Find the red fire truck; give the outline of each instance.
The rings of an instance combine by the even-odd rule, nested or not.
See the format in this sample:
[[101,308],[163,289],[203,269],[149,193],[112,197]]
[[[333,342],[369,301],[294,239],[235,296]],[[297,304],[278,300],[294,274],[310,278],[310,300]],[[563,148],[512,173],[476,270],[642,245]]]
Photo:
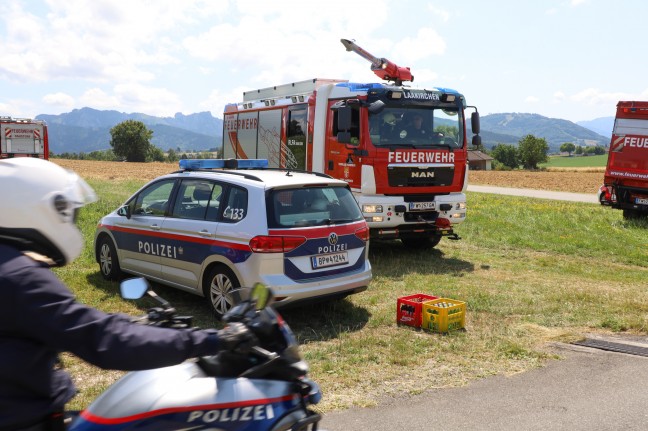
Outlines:
[[[224,115],[223,150],[224,158],[267,158],[271,167],[320,172],[348,182],[370,227],[371,238],[400,239],[407,247],[434,247],[443,236],[453,239],[460,239],[453,229],[466,218],[467,153],[466,108],[472,108],[472,132],[479,134],[479,116],[475,107],[468,107],[463,95],[454,90],[443,88],[415,89],[402,83],[414,80],[409,68],[398,66],[387,59],[374,57],[350,40],[342,39],[343,46],[371,62],[371,71],[388,83],[357,83],[334,79],[313,79],[245,92],[241,102],[226,105]],[[473,146],[481,143],[479,135],[474,135]]]
[[21,157],[35,157],[43,159],[48,159],[49,153],[47,129],[47,125],[44,121],[28,119],[14,118],[6,116],[0,116],[0,159],[4,158]]
[[623,218],[635,218],[648,215],[648,102],[642,101],[620,101],[617,105],[617,111],[609,151],[603,186],[599,189],[599,200],[601,204],[623,210]]

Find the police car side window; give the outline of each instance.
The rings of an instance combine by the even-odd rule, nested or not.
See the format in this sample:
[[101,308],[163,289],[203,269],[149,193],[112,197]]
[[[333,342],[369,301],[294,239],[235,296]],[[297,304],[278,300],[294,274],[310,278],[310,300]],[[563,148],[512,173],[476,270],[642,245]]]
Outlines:
[[222,186],[203,179],[186,179],[181,181],[171,215],[176,218],[180,218],[200,220],[210,219],[215,221],[219,203],[218,200]]
[[206,220],[211,221],[217,221],[219,217],[220,201],[223,189],[222,184],[214,184],[211,194],[209,203],[207,209],[206,216]]
[[232,187],[229,192],[226,202],[220,205],[225,205],[223,212],[223,221],[230,222],[237,222],[246,217],[248,206],[248,195],[247,190],[236,187]]
[[159,216],[162,217],[165,215],[171,193],[172,192],[175,180],[170,179],[156,182],[150,185],[139,193],[135,199],[132,211],[132,214],[137,215]]

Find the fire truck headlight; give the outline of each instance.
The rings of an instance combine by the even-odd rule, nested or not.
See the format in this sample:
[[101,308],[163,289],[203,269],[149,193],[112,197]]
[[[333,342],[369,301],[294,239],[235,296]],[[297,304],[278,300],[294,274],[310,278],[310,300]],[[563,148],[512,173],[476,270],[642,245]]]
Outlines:
[[365,221],[369,223],[374,222],[382,222],[384,221],[384,217],[382,216],[373,216],[371,217],[365,217]]
[[455,213],[451,215],[450,214],[450,218],[460,218],[464,217],[464,214],[460,213]]
[[382,205],[368,204],[364,204],[362,207],[362,212],[365,213],[382,213],[383,211],[383,207]]
[[461,202],[457,203],[456,209],[466,209],[466,203],[464,202]]

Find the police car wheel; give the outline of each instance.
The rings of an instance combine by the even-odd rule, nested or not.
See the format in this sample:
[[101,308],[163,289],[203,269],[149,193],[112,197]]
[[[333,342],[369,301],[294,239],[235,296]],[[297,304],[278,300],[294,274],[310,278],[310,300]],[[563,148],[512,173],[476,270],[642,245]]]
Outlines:
[[204,290],[205,296],[208,300],[216,316],[220,318],[235,305],[231,293],[240,286],[239,281],[230,269],[222,265],[218,265],[211,269],[205,283]]
[[99,261],[100,271],[104,279],[109,280],[118,280],[121,276],[121,271],[115,247],[112,241],[107,237],[102,237],[99,243]]

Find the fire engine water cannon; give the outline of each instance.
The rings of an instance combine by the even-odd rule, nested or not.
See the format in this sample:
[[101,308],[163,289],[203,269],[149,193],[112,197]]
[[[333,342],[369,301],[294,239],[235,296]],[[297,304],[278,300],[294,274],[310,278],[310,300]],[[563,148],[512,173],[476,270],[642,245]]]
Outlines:
[[392,81],[397,85],[401,86],[403,82],[408,81],[413,82],[414,78],[409,67],[403,67],[399,66],[385,58],[379,58],[374,56],[350,40],[346,39],[341,39],[342,44],[344,45],[347,51],[352,51],[356,53],[367,60],[371,63],[371,70],[380,78],[387,81]]

